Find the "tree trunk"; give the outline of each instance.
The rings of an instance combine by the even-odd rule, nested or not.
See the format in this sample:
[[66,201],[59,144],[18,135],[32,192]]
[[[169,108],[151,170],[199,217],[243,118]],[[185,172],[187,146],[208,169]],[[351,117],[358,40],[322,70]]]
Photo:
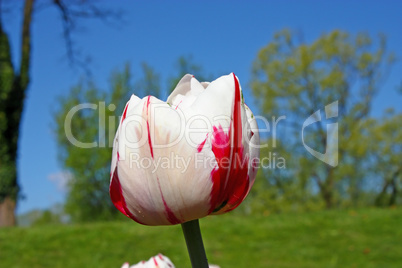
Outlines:
[[390,183],[390,181],[385,180],[384,184],[382,188],[382,189],[378,195],[375,200],[375,205],[378,206],[382,206],[383,204],[384,198],[386,194],[387,189]]
[[[375,199],[375,205],[378,206],[390,205],[389,206],[395,205],[398,192],[397,185],[397,181],[396,181],[400,173],[400,168],[393,173],[389,179],[384,179],[384,183],[382,189]],[[387,190],[390,186],[392,190],[389,202],[386,205],[385,197],[386,199],[387,194]]]
[[0,205],[0,227],[12,226],[16,225],[15,211],[16,203],[12,198],[6,197]]
[[332,209],[333,207],[333,198],[332,191],[328,190],[324,190],[326,191],[323,191],[322,195],[324,200],[326,209]]
[[324,198],[325,205],[327,209],[332,209],[334,205],[333,195],[334,189],[334,172],[333,174],[334,169],[331,167],[327,167],[327,177],[324,183],[323,188],[324,189],[321,189],[323,200]]
[[[25,2],[22,34],[21,38],[22,42],[21,47],[21,58],[20,62],[19,81],[20,87],[24,95],[25,91],[29,84],[29,80],[31,55],[31,28],[32,16],[33,12],[34,0],[26,0]],[[23,105],[23,100],[21,102]],[[22,108],[21,111],[22,113]]]
[[327,209],[331,209],[333,206],[333,173],[332,169],[327,169],[328,172],[325,180],[321,180],[317,173],[313,173],[313,177],[317,183],[318,187],[319,185],[320,194],[324,202]]
[[394,177],[391,184],[392,188],[391,197],[390,196],[389,206],[393,206],[397,203],[396,202],[398,191],[396,179],[396,177]]
[[14,213],[19,192],[19,187],[17,179],[17,157],[19,136],[21,117],[24,105],[25,93],[29,83],[31,48],[30,40],[31,32],[30,33],[34,0],[25,0],[21,40],[21,57],[19,70],[13,68],[10,50],[10,44],[7,33],[3,29],[1,19],[0,22],[0,226],[4,226],[15,225],[16,222]]

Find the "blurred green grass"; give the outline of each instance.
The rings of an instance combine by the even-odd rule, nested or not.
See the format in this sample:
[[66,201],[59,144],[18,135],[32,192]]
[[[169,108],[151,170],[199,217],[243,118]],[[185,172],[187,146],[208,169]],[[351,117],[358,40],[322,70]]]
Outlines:
[[[395,267],[402,267],[402,208],[380,209],[371,208],[354,211],[324,211],[294,214],[257,215],[245,216],[234,213],[204,218],[200,222],[209,262],[225,267]],[[148,259],[159,252],[169,257],[177,267],[191,267],[180,226],[153,227],[143,226],[128,220],[119,222],[110,222],[75,225],[53,225],[29,227],[6,228],[0,229],[0,267],[119,267],[127,260],[131,264]]]

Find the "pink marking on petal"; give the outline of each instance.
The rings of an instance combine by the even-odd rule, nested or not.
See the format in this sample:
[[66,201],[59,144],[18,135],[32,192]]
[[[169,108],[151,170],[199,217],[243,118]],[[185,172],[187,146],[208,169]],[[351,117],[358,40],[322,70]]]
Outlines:
[[151,139],[150,133],[148,119],[147,121],[147,125],[148,137],[148,141],[150,149],[150,151],[152,158],[154,158],[153,151],[153,149]]
[[178,106],[181,104],[182,100],[181,100],[177,106],[176,105],[175,110],[177,110]]
[[148,143],[149,145],[152,158],[154,158],[153,152],[153,148],[151,140],[150,130],[149,125],[149,111],[150,97],[152,96],[148,96],[147,101],[147,123],[148,139]]
[[182,222],[177,218],[173,212],[169,207],[166,202],[163,196],[162,195],[162,200],[164,204],[165,209],[167,216],[168,221],[172,224],[178,224]]
[[202,151],[203,147],[204,146],[206,142],[208,137],[208,132],[205,139],[205,140],[198,145],[197,150],[198,153]]
[[111,199],[116,208],[122,213],[126,216],[141,224],[144,224],[138,220],[131,212],[128,208],[125,201],[122,190],[120,182],[118,175],[118,169],[117,166],[113,174],[113,175],[109,189]]
[[221,126],[218,128],[214,127],[213,139],[214,139],[212,150],[215,156],[217,163],[217,167],[214,168],[211,173],[211,177],[213,184],[211,192],[210,207],[209,213],[222,213],[235,209],[243,200],[248,192],[249,181],[247,176],[248,170],[248,157],[243,154],[243,148],[240,148],[239,152],[235,152],[231,158],[231,147],[229,143],[229,135],[225,134]]
[[155,266],[159,267],[157,261],[155,257],[152,257],[154,262]]
[[162,261],[164,260],[162,255],[159,253],[158,256]]
[[151,96],[149,96],[151,95],[147,96],[147,110],[149,108],[150,100]]
[[226,178],[229,171],[227,166],[223,162],[228,160],[230,156],[229,137],[224,131],[220,124],[218,128],[214,126],[213,127],[212,150],[215,156],[217,162],[217,166],[212,170],[211,175],[213,186],[211,192],[211,197],[210,202],[211,206],[208,213],[212,213],[223,201],[223,197],[222,193],[226,182]]
[[225,134],[221,126],[217,127],[213,126],[213,135],[212,150],[215,156],[217,163],[217,167],[212,170],[211,177],[213,184],[211,192],[210,207],[209,213],[213,213],[220,214],[234,209],[242,202],[248,193],[249,189],[248,164],[248,155],[244,155],[244,148],[242,144],[242,132],[240,87],[237,79],[233,73],[235,85],[235,91],[233,113],[231,126],[228,134]]
[[233,119],[232,124],[233,122],[234,134],[234,144],[237,149],[241,147],[242,147],[242,131],[241,112],[241,108],[240,110],[241,104],[241,96],[240,87],[237,79],[234,73],[233,74],[235,85],[235,97],[234,104]]
[[120,156],[118,150],[117,152],[117,160],[119,161],[120,160]]
[[253,158],[252,161],[252,168],[254,172],[258,167],[257,159],[255,158]]
[[128,107],[129,105],[129,101],[126,105],[122,116],[121,123],[125,120],[127,112]]
[[178,224],[182,222],[175,216],[175,215],[168,205],[165,199],[161,189],[159,178],[157,178],[158,185],[160,193],[164,206],[166,214],[167,220],[172,224]]

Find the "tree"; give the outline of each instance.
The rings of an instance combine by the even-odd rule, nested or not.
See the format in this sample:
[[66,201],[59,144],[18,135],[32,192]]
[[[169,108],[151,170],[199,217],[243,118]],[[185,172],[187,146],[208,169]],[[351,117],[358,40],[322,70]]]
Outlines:
[[160,82],[160,76],[151,66],[144,62],[141,64],[142,74],[143,72],[143,77],[138,80],[140,81],[137,81],[135,86],[136,90],[136,95],[140,97],[145,97],[143,96],[150,95],[155,96],[159,98],[161,98],[162,92]]
[[[15,225],[16,221],[15,216],[15,209],[19,195],[20,189],[17,178],[17,157],[18,145],[21,117],[23,111],[25,95],[29,85],[30,77],[31,43],[32,34],[31,30],[32,18],[35,8],[35,0],[25,0],[24,4],[22,29],[21,36],[20,61],[18,67],[13,67],[10,50],[11,45],[1,17],[0,18],[0,155],[0,226],[8,226]],[[75,23],[78,18],[98,18],[105,19],[117,15],[112,11],[107,11],[100,9],[95,5],[89,1],[82,1],[75,3],[67,3],[67,1],[57,0],[53,0],[48,5],[57,8],[60,12],[63,23],[63,30],[66,42],[67,53],[71,63],[76,63],[85,66],[80,61],[71,38],[71,34],[75,27]],[[3,2],[0,1],[0,15],[2,15],[2,6]]]
[[31,47],[30,43],[31,33],[31,23],[33,8],[33,0],[26,0],[23,15],[22,44],[20,52],[21,56],[20,64],[18,69],[14,69],[11,58],[9,36],[5,33],[2,21],[0,19],[0,226],[10,226],[15,225],[16,221],[14,213],[20,188],[17,181],[17,168],[16,166],[19,129],[25,93],[29,83],[29,75]]
[[402,122],[402,113],[396,113],[392,110],[389,110],[384,117],[380,119],[378,123],[372,123],[373,127],[369,129],[371,133],[370,137],[372,138],[368,144],[370,153],[370,165],[373,175],[380,178],[381,184],[381,189],[375,200],[375,205],[380,206],[389,206],[396,205],[398,197],[401,197],[402,177],[402,168],[400,163],[402,156],[402,131],[400,127],[400,122]]
[[[376,44],[370,36],[363,34],[352,36],[345,32],[336,30],[322,36],[310,44],[299,41],[288,29],[275,34],[273,41],[260,50],[253,66],[252,90],[257,99],[261,112],[268,117],[286,115],[286,130],[281,129],[283,135],[278,135],[283,150],[291,153],[289,171],[295,183],[312,191],[318,190],[326,207],[331,208],[340,203],[341,198],[353,202],[357,200],[363,178],[365,177],[364,168],[367,163],[366,158],[368,151],[360,141],[361,133],[367,132],[366,121],[370,115],[372,101],[379,89],[393,61],[393,56],[385,51],[386,42],[385,37],[380,35]],[[307,152],[305,148],[312,148],[323,155],[324,162],[320,161]],[[335,148],[339,143],[339,166],[337,166],[337,150],[332,150],[331,155],[325,153],[327,147]],[[339,123],[339,130],[334,127],[330,129],[327,137],[327,125]],[[303,125],[309,117],[313,123]],[[339,131],[338,140],[334,138]]]

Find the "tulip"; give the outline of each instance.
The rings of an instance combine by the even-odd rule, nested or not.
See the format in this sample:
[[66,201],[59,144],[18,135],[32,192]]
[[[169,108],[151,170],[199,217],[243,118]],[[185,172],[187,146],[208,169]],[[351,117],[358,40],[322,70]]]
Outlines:
[[121,268],[173,268],[175,267],[169,258],[161,254],[159,254],[155,256],[150,258],[148,261],[142,261],[134,265],[130,266],[127,262],[123,264]]
[[192,75],[185,75],[165,103],[152,96],[141,99],[133,95],[125,107],[115,139],[112,159],[110,193],[113,203],[123,214],[139,223],[147,225],[167,225],[178,224],[204,217],[210,214],[221,214],[233,210],[243,201],[253,184],[257,172],[256,161],[259,155],[259,137],[256,121],[250,109],[245,105],[238,79],[234,74],[221,77],[210,83],[199,83]]
[[112,202],[126,216],[141,224],[148,225],[167,225],[182,224],[183,231],[193,267],[208,267],[199,227],[198,219],[211,214],[222,214],[233,210],[245,199],[253,184],[256,176],[259,153],[259,138],[257,124],[252,112],[245,103],[238,78],[233,73],[222,77],[210,83],[206,82],[199,83],[192,75],[184,75],[165,103],[151,95],[141,99],[133,95],[126,105],[114,141],[111,170],[110,194]]
[[[139,263],[130,266],[128,262],[126,262],[120,267],[123,268],[172,268],[176,267],[174,265],[169,258],[159,253],[159,254],[153,257],[152,257],[147,261],[140,261]],[[221,268],[217,265],[211,264],[210,263],[209,268]]]

